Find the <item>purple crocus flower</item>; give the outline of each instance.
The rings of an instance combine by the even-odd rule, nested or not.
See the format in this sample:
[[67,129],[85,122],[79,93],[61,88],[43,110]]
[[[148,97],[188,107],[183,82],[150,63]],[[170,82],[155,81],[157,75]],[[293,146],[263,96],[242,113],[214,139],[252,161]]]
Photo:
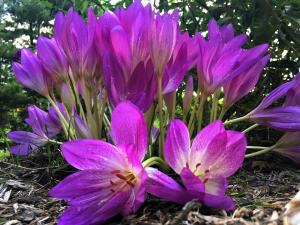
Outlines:
[[260,76],[261,72],[267,63],[271,55],[265,55],[267,51],[268,45],[263,44],[245,51],[239,61],[241,65],[245,60],[254,60],[253,66],[248,69],[243,71],[238,75],[229,81],[224,84],[224,105],[225,109],[229,108],[236,102],[246,95],[254,88],[257,83]]
[[95,28],[97,21],[97,19],[92,10],[92,8],[88,8],[88,23],[86,24],[79,14],[72,9],[74,8],[70,8],[68,12],[64,15],[60,12],[56,14],[54,28],[54,39],[55,39],[65,55],[66,56],[72,70],[72,73],[75,79],[78,79],[82,77],[94,77],[98,78],[101,74],[101,59],[96,50],[94,40]]
[[10,152],[17,155],[27,155],[31,152],[35,151],[40,147],[44,146],[49,140],[49,139],[61,132],[61,127],[59,119],[56,113],[52,107],[50,108],[48,113],[44,111],[36,106],[29,106],[28,111],[29,117],[25,120],[28,125],[32,128],[32,132],[22,131],[13,131],[8,133],[8,137],[15,142],[19,144],[10,148]]
[[225,82],[231,79],[237,75],[237,71],[240,70],[243,65],[239,65],[238,61],[242,54],[241,46],[246,42],[246,35],[241,35],[234,37],[231,35],[233,32],[232,27],[227,27],[227,29],[220,29],[217,24],[215,20],[210,20],[208,27],[208,38],[207,42],[203,37],[200,36],[198,63],[197,69],[199,82],[201,91],[207,95],[213,94],[215,90],[219,88],[225,84]]
[[141,162],[145,155],[147,147],[147,127],[142,113],[132,103],[126,102],[118,105],[114,110],[112,114],[111,129],[111,135],[115,145],[98,140],[85,139],[68,142],[62,145],[62,153],[67,162],[81,171],[67,177],[56,186],[50,190],[49,194],[54,197],[64,199],[68,202],[69,206],[59,219],[58,224],[62,225],[73,224],[79,225],[94,224],[102,224],[108,219],[120,213],[126,215],[137,210],[144,201],[145,195],[145,182],[147,175]]
[[184,188],[175,182],[173,179],[153,168],[147,168],[148,176],[147,191],[151,194],[166,200],[183,204],[193,199],[197,199],[204,204],[211,207],[215,207],[230,210],[234,209],[234,204],[231,198],[225,195],[227,188],[227,178],[236,172],[241,166],[244,159],[246,148],[246,138],[242,133],[233,131],[226,131],[221,121],[216,121],[212,123],[199,132],[190,146],[190,136],[187,128],[183,122],[179,120],[173,120],[169,126],[165,143],[165,157],[167,162],[174,171],[179,174],[184,185]]
[[52,82],[50,78],[49,74],[47,74],[39,58],[27,48],[25,48],[21,50],[21,64],[16,62],[13,63],[13,69],[16,79],[25,87],[35,91],[44,96],[47,96],[49,93],[49,89],[51,88]]
[[275,89],[265,97],[257,107],[244,117],[244,118],[255,122],[259,124],[265,125],[281,131],[290,132],[300,131],[300,106],[289,105],[279,106],[269,108],[272,104],[285,95],[290,92],[297,82],[297,79],[293,79],[293,80],[285,83]]
[[98,21],[96,32],[98,52],[102,54],[103,60],[104,81],[110,102],[114,107],[121,102],[128,100],[138,106],[141,111],[146,112],[152,104],[156,93],[156,83],[154,69],[149,55],[148,38],[148,32],[147,27],[150,23],[152,12],[150,4],[144,7],[139,0],[135,2],[126,9],[118,8],[115,13],[111,12],[106,12]]
[[166,65],[170,60],[174,50],[176,43],[179,24],[179,13],[176,9],[172,14],[166,13],[162,14],[156,13],[156,15],[152,17],[151,23],[150,34],[149,32],[150,38],[149,37],[150,44],[150,54],[154,65],[157,70],[158,75],[162,76]]
[[50,39],[42,36],[38,38],[36,47],[37,49],[37,54],[39,58],[44,66],[45,69],[50,75],[55,84],[59,83],[67,78],[69,66],[65,56],[54,38]]

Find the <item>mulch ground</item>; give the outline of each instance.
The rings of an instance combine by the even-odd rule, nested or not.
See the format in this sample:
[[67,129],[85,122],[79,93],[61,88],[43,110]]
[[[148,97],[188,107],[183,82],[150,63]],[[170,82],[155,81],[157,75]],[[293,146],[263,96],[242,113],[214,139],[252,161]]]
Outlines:
[[[282,224],[287,224],[284,219],[285,205],[294,197],[298,191],[300,180],[300,169],[290,161],[276,156],[267,156],[246,161],[242,169],[230,179],[230,186],[227,194],[233,197],[237,205],[237,209],[233,212],[228,212],[207,208],[199,203],[194,201],[188,203],[184,206],[162,201],[155,198],[149,197],[146,204],[135,214],[125,218],[117,217],[108,222],[109,225],[126,224],[148,225],[152,224],[171,225],[182,224],[186,225],[197,224],[231,224],[236,225],[267,224],[271,225]],[[10,159],[0,161],[0,225],[11,225],[28,224],[47,225],[54,224],[59,215],[65,208],[65,203],[47,196],[48,189],[65,176],[71,168],[68,167],[63,169],[45,167],[47,164],[47,156],[36,156],[19,160],[18,165]]]

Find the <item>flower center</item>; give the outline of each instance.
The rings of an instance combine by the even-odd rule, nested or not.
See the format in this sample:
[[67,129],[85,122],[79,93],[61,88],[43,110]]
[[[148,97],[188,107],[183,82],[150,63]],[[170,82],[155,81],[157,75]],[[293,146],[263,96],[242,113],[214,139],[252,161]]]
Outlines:
[[132,171],[128,170],[123,171],[117,170],[111,172],[113,173],[116,177],[115,179],[111,180],[110,181],[111,187],[112,185],[111,191],[114,192],[122,190],[129,187],[131,188],[135,188],[134,187],[137,182],[137,178]]

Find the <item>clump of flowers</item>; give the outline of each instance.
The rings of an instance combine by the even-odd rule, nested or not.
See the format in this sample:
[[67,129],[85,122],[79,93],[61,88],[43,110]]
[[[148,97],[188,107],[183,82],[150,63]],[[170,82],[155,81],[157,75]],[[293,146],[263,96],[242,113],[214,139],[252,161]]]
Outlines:
[[[209,22],[207,39],[199,32],[192,36],[180,30],[178,11],[161,13],[152,8],[150,4],[144,6],[140,1],[136,0],[127,9],[119,8],[112,12],[108,11],[98,18],[89,7],[87,23],[71,8],[65,15],[59,11],[55,18],[53,38],[39,37],[35,53],[28,49],[21,49],[21,60],[12,65],[17,80],[25,87],[35,91],[48,100],[51,105],[48,113],[33,105],[28,108],[29,117],[25,122],[32,128],[32,132],[22,131],[13,131],[8,134],[9,138],[19,144],[10,148],[11,153],[19,155],[37,154],[38,150],[46,144],[60,144],[55,138],[58,133],[65,141],[61,145],[61,153],[64,159],[79,171],[67,177],[49,191],[50,195],[67,201],[69,205],[58,221],[58,224],[100,224],[119,213],[126,215],[137,211],[144,202],[147,193],[165,200],[183,204],[195,198],[206,206],[229,210],[236,208],[233,199],[225,194],[229,184],[227,178],[235,173],[242,165],[244,159],[273,151],[281,154],[299,162],[300,143],[297,138],[300,131],[300,112],[298,90],[299,76],[277,88],[264,98],[259,105],[245,116],[224,121],[223,117],[234,104],[252,90],[258,81],[260,74],[270,58],[268,46],[264,44],[247,49],[243,48],[248,38],[244,34],[236,35],[231,24],[220,26],[213,19]],[[264,125],[287,133],[273,145],[268,147],[247,146],[245,133],[259,125]],[[243,132],[225,129],[232,124],[245,121],[255,123]],[[167,174],[169,167],[179,176],[181,184]],[[253,153],[245,154],[247,148],[260,149]],[[177,91],[181,84],[185,85],[184,94]],[[284,105],[272,104],[285,97]],[[198,73],[193,76],[191,69],[196,69]],[[210,104],[209,114],[205,109]]]

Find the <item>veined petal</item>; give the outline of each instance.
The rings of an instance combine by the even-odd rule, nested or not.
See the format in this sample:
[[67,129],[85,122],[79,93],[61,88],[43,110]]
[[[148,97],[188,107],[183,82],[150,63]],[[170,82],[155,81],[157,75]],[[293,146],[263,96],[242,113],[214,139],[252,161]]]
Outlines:
[[99,140],[85,139],[79,140],[71,141],[64,143],[61,147],[63,156],[68,163],[76,168],[80,170],[91,170],[96,169],[108,171],[116,170],[121,169],[127,166],[127,162],[125,153],[111,144]]
[[257,112],[267,108],[268,107],[274,102],[285,95],[294,85],[295,84],[295,80],[292,80],[281,85],[268,94],[255,109],[250,112],[249,115],[255,114]]
[[167,175],[154,168],[148,167],[146,170],[148,177],[146,185],[146,191],[151,194],[157,197],[161,198],[165,200],[182,204],[186,203],[189,200],[187,192],[173,179]]
[[244,160],[246,149],[247,141],[245,136],[243,133],[234,131],[226,131],[227,137],[227,141],[225,149],[224,147],[222,153],[215,161],[210,167],[210,171],[215,175],[224,176],[224,177],[228,177],[232,175],[241,167]]
[[222,122],[218,120],[216,120],[202,129],[197,135],[194,139],[192,144],[191,151],[193,156],[191,157],[190,158],[190,162],[192,166],[194,166],[199,163],[201,163],[201,160],[207,149],[209,145],[216,136],[224,132],[225,130],[224,126]]
[[48,139],[44,137],[42,137],[36,134],[31,132],[21,131],[12,131],[7,134],[9,138],[13,141],[17,143],[24,144],[30,144],[38,146],[40,146],[48,142]]
[[[104,192],[106,188],[109,191],[101,197],[105,197],[106,194],[111,192],[109,189],[111,185],[110,180],[116,179],[112,173],[103,172],[102,170],[83,170],[85,171],[80,171],[66,177],[60,183],[55,186],[49,191],[49,195],[56,198],[63,199],[70,201],[75,199],[89,194],[93,194],[99,198],[101,198],[99,192],[105,193]],[[72,205],[77,205],[76,203]]]
[[227,179],[225,177],[221,176],[214,176],[215,174],[213,176],[209,176],[206,178],[207,180],[205,183],[205,192],[209,194],[216,195],[225,195],[228,185]]
[[179,174],[189,161],[190,151],[190,139],[189,132],[186,126],[182,121],[178,120],[174,120],[170,122],[165,141],[165,147],[164,145],[165,152],[165,156],[166,160],[170,166],[175,172]]
[[147,129],[146,122],[143,115],[136,106],[129,102],[125,102],[119,104],[114,110],[112,114],[111,129],[112,138],[117,146],[133,145],[135,151],[141,161],[144,157],[146,153],[147,145],[148,142],[147,137]]
[[107,220],[112,217],[116,215],[121,211],[122,207],[128,198],[130,193],[128,192],[121,192],[114,195],[107,201],[101,202],[96,201],[90,204],[77,207],[73,206],[68,207],[59,219],[58,221],[58,225],[72,225],[76,224],[76,225],[99,224],[103,224]]

